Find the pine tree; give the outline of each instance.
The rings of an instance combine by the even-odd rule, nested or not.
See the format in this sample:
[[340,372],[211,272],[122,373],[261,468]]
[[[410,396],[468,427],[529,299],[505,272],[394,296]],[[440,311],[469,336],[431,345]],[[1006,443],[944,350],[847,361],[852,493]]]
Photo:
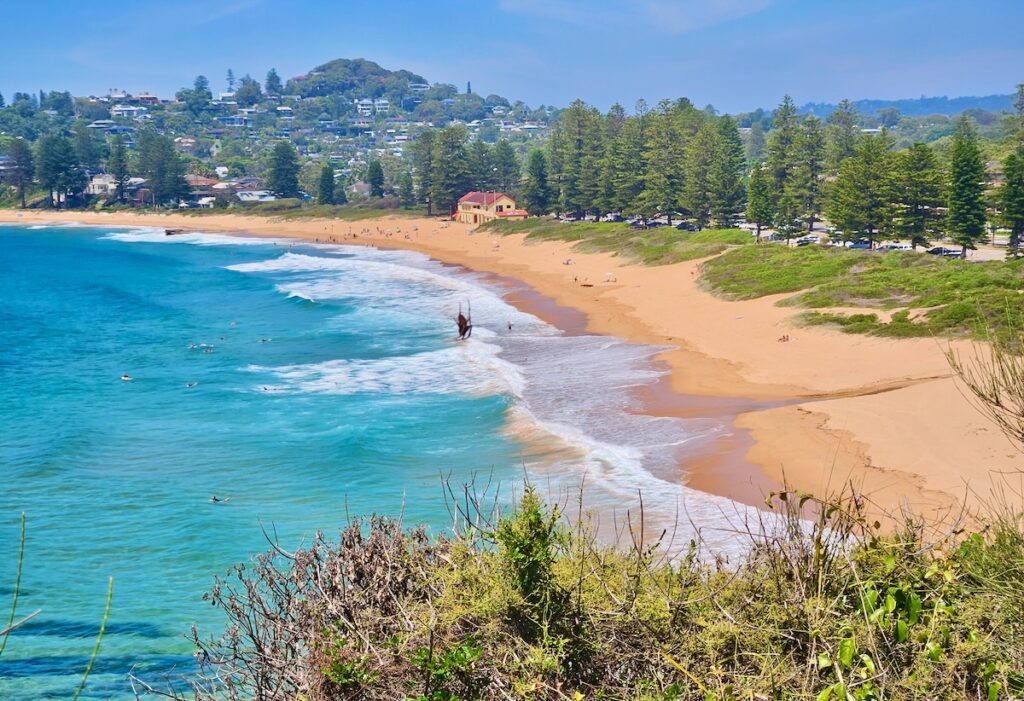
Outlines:
[[275,68],[271,68],[268,72],[266,76],[264,85],[265,91],[268,95],[280,95],[283,91],[282,82]]
[[235,91],[235,76],[233,70],[229,68],[227,71],[226,78],[227,85],[229,93]]
[[471,189],[472,180],[468,162],[466,144],[467,137],[465,129],[459,126],[445,127],[438,132],[434,142],[432,163],[433,177],[431,192],[431,199],[438,212],[450,215],[456,210],[458,200]]
[[514,150],[510,143],[503,139],[496,143],[492,151],[491,158],[494,182],[497,190],[514,195],[518,189],[519,182],[521,177],[520,166]]
[[1016,114],[1014,118],[1015,122],[1014,127],[1019,145],[1024,147],[1024,83],[1016,85],[1016,93],[1013,102],[1013,106],[1015,110]]
[[521,199],[526,210],[532,215],[539,216],[547,213],[549,205],[550,193],[549,189],[546,158],[543,151],[535,149],[530,152],[527,162],[526,178],[522,188]]
[[759,120],[753,122],[750,131],[746,150],[748,163],[752,166],[762,161],[765,147],[765,136],[762,122]]
[[413,208],[416,204],[416,198],[413,180],[411,172],[407,170],[400,175],[398,195],[400,205],[404,208]]
[[773,190],[777,198],[782,196],[788,184],[797,161],[797,142],[799,127],[795,106],[790,96],[786,95],[782,102],[772,115],[772,127],[768,135],[766,153],[766,164],[772,179]]
[[944,206],[943,177],[932,149],[925,144],[916,143],[909,149],[896,155],[893,173],[893,218],[894,235],[911,240],[912,248],[927,245],[932,238],[941,236],[944,227],[942,210]]
[[826,208],[829,220],[842,231],[844,240],[867,239],[872,245],[880,233],[884,232],[892,221],[892,156],[891,151],[892,141],[884,131],[882,134],[867,136],[860,140],[853,156],[843,160],[837,177],[831,188]]
[[823,203],[823,184],[825,149],[825,136],[821,121],[814,117],[805,119],[796,137],[795,148],[796,164],[791,172],[787,190],[795,204],[800,217],[807,227],[808,232],[812,231]]
[[712,207],[711,178],[711,171],[717,148],[717,136],[715,127],[712,122],[707,122],[688,143],[685,154],[683,201],[700,230],[706,228],[710,220]]
[[32,184],[35,168],[32,150],[27,141],[19,137],[8,142],[7,149],[7,154],[10,160],[5,175],[5,181],[17,190],[21,208],[26,207],[26,192]]
[[126,149],[123,137],[115,134],[111,142],[110,154],[107,164],[107,170],[114,180],[115,186],[115,200],[120,203],[124,201],[128,181],[130,176]]
[[860,134],[857,124],[859,116],[851,101],[843,99],[828,118],[827,139],[827,168],[829,173],[834,174],[838,173],[841,162],[854,154]]
[[753,170],[749,180],[746,213],[747,220],[756,225],[756,242],[760,243],[762,229],[771,225],[775,218],[775,210],[770,177],[765,166],[758,164]]
[[966,116],[962,116],[958,121],[953,140],[949,187],[947,225],[952,240],[962,247],[962,255],[966,256],[966,251],[976,249],[975,243],[984,237],[986,218],[984,195],[986,184],[986,173],[975,130]]
[[3,95],[4,94],[0,93],[0,109],[4,108],[6,106]]
[[173,204],[188,196],[190,189],[184,178],[186,168],[184,163],[175,151],[172,139],[164,135],[157,134],[151,130],[145,130],[139,134],[137,151],[138,155],[137,161],[140,174],[147,180],[146,184],[152,194],[154,204],[158,205]]
[[1009,244],[1006,257],[1017,258],[1020,254],[1020,247],[1024,234],[1024,145],[1021,145],[1004,160],[1004,183],[998,190],[996,199],[1000,210],[1000,218],[1002,225],[1010,231]]
[[40,138],[36,145],[36,153],[34,158],[38,180],[50,193],[52,205],[58,207],[65,206],[68,198],[83,191],[86,184],[85,175],[79,166],[72,142],[63,136],[49,135]]
[[77,160],[81,167],[94,170],[98,168],[103,155],[103,146],[90,129],[84,123],[80,122],[75,125],[72,130]]
[[380,198],[384,196],[384,190],[385,178],[382,165],[379,160],[372,160],[367,164],[366,181],[369,186],[369,193],[370,197]]
[[294,146],[288,141],[281,140],[276,143],[271,156],[271,163],[268,178],[268,189],[280,198],[298,198],[300,194],[299,189],[298,176],[300,169],[297,152]]
[[743,175],[746,163],[745,152],[736,122],[731,116],[725,116],[718,119],[716,125],[716,146],[710,174],[711,213],[716,225],[722,227],[732,227],[743,208]]
[[433,202],[431,196],[433,185],[433,153],[435,138],[435,131],[431,129],[421,132],[411,146],[412,161],[417,181],[416,197],[418,202],[426,204],[428,216],[432,215]]
[[335,170],[330,162],[326,162],[323,166],[319,177],[318,196],[318,203],[322,205],[330,205],[334,204],[335,180]]
[[[647,125],[644,136],[644,161],[646,168],[643,180],[644,186],[637,199],[641,214],[646,217],[659,213],[667,214],[671,220],[672,213],[682,208],[692,195],[696,198],[696,191],[707,186],[706,181],[694,186],[693,194],[685,190],[684,182],[691,167],[698,168],[699,153],[691,159],[682,134],[683,120],[670,101],[661,101],[656,111],[646,117]],[[701,196],[700,200],[702,208],[705,200]],[[708,164],[699,164],[702,169]]]
[[495,169],[492,159],[492,149],[484,142],[477,140],[469,144],[467,150],[472,183],[471,189],[478,191],[493,191],[496,187]]

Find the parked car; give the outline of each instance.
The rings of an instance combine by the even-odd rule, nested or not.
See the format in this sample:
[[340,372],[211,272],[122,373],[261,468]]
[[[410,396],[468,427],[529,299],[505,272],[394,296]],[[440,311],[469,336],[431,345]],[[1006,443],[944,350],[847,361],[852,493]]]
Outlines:
[[942,246],[936,246],[927,251],[928,254],[946,257],[959,258],[963,257],[960,249],[955,249]]
[[805,246],[818,243],[820,239],[818,235],[806,235],[795,239],[795,246]]
[[912,250],[911,244],[895,243],[879,245],[876,250],[881,252],[890,251],[907,251]]
[[681,222],[674,226],[677,230],[684,231],[698,231],[697,227],[691,223],[687,222]]
[[859,239],[859,240],[848,242],[847,247],[852,249],[869,250],[871,249],[871,241],[864,239]]

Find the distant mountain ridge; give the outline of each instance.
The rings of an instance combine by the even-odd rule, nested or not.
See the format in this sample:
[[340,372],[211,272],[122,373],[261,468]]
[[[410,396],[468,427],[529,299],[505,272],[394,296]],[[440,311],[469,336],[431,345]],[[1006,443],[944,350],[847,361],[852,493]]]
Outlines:
[[[974,109],[992,112],[1012,111],[1013,94],[1000,95],[949,97],[945,96],[912,98],[892,100],[864,99],[852,102],[858,112],[867,116],[875,116],[881,109],[896,108],[903,116],[925,116],[935,114],[953,116]],[[799,112],[824,118],[837,108],[835,104],[810,102],[799,108]]]

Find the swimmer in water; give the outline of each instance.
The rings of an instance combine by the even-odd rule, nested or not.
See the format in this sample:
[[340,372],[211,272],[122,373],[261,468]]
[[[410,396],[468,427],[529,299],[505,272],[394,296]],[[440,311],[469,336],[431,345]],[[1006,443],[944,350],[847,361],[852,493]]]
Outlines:
[[211,503],[225,503],[230,500],[230,497],[223,498],[219,498],[217,495],[213,495],[210,500]]
[[187,383],[186,387],[188,388],[192,388],[198,385],[198,382],[194,381],[192,382]]
[[131,376],[126,373],[122,375],[120,379],[123,381],[128,382],[129,382],[133,380]]

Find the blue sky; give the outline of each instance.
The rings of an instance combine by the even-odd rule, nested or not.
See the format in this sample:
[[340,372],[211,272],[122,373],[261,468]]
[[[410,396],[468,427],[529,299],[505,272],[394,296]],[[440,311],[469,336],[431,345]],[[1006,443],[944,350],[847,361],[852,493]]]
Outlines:
[[577,97],[604,108],[617,101],[630,108],[637,98],[687,97],[729,112],[772,106],[787,92],[800,104],[809,101],[1007,93],[1024,80],[1024,0],[571,0],[397,0],[369,2],[342,0],[111,0],[101,3],[55,0],[40,5],[24,0],[1,0],[0,13],[0,90],[6,97],[16,90],[69,89],[76,94],[101,94],[115,86],[135,93],[150,90],[167,97],[201,73],[209,77],[215,91],[223,88],[227,68],[261,78],[273,66],[286,79],[333,58],[366,57],[392,69],[408,68],[435,82],[450,82],[463,88],[468,79],[477,93],[496,93],[532,104],[565,104]]

